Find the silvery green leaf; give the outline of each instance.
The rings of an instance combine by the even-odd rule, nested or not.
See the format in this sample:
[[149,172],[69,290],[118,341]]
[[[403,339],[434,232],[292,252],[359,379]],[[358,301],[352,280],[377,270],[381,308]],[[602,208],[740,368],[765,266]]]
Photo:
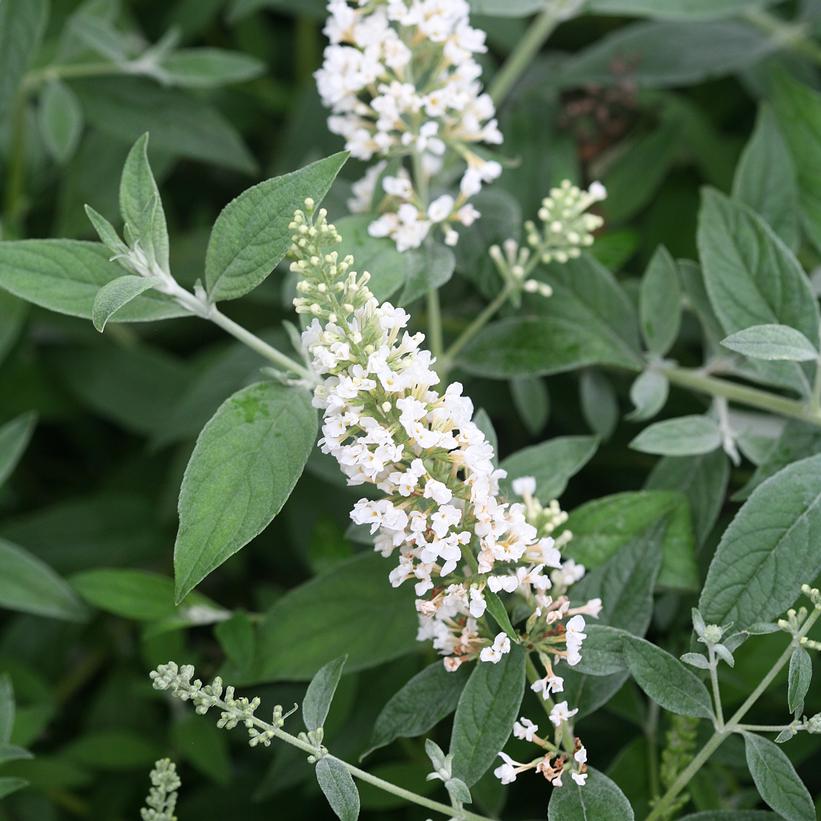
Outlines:
[[315,730],[324,725],[345,664],[348,656],[343,655],[320,668],[309,683],[302,705],[302,714],[305,725],[308,730]]
[[765,738],[751,733],[744,733],[745,746],[747,763],[758,791],[765,803],[787,821],[815,821],[816,815],[812,799],[789,759],[777,745]]
[[573,669],[588,676],[607,677],[626,670],[626,663],[622,651],[622,638],[630,635],[627,631],[602,624],[591,622],[586,625],[585,630],[587,637],[584,646],[584,652],[580,661]]
[[715,19],[735,16],[748,9],[766,5],[774,0],[688,0],[684,3],[680,0],[590,0],[585,10],[591,13],[603,15],[608,14],[638,16],[660,19],[679,20]]
[[315,439],[318,422],[307,391],[261,381],[239,391],[224,402],[200,434],[184,475],[179,500],[180,523],[175,546],[174,561],[178,600],[182,598],[213,570],[239,550],[266,527],[283,506],[300,476]]
[[331,808],[340,821],[355,821],[359,817],[360,805],[359,793],[351,775],[342,762],[330,755],[326,755],[317,762],[315,769],[317,781]]
[[456,801],[462,804],[470,803],[472,799],[470,791],[466,784],[460,779],[456,778],[452,778],[445,782],[445,787],[452,801]]
[[58,80],[52,80],[46,85],[41,94],[38,113],[40,132],[47,150],[55,160],[63,164],[74,153],[82,131],[83,117],[79,102],[73,91]]
[[666,710],[681,715],[696,717],[711,718],[713,714],[710,696],[703,683],[674,657],[659,647],[636,637],[625,637],[623,641],[623,651],[628,667],[636,682],[648,696]]
[[745,631],[751,635],[764,635],[779,632],[780,629],[777,624],[770,622],[757,622],[748,626]]
[[135,143],[129,153],[123,168],[119,194],[120,209],[125,226],[124,233],[131,246],[137,243],[150,261],[154,261],[162,271],[169,272],[169,241],[164,212],[159,191],[150,166],[147,153],[149,136],[146,132]]
[[103,286],[98,292],[92,308],[92,321],[97,331],[103,332],[108,321],[122,308],[144,292],[156,286],[157,282],[150,278],[133,275],[126,275],[110,282]]
[[596,452],[599,442],[598,437],[586,436],[568,436],[555,438],[521,450],[509,456],[501,462],[501,467],[507,471],[507,477],[500,483],[510,494],[512,480],[524,476],[532,476],[537,479],[536,496],[542,503],[546,503],[562,494],[571,478],[583,468]]
[[599,436],[604,439],[608,439],[618,423],[619,415],[618,401],[611,382],[603,372],[595,369],[588,368],[582,371],[580,379],[580,400],[584,417],[591,429]]
[[[779,127],[790,151],[797,173],[801,222],[804,231],[817,250],[821,250],[821,190],[818,173],[818,158],[821,154],[821,93],[795,79],[786,71],[773,72],[769,91]],[[816,338],[807,333],[809,339]]]
[[340,152],[292,173],[270,179],[249,188],[228,204],[221,212],[213,226],[206,255],[205,270],[205,282],[211,297],[214,301],[239,298],[262,283],[284,256],[291,244],[291,232],[288,227],[296,210],[304,207],[305,199],[310,197],[318,204],[324,197],[348,156],[347,152]]
[[28,412],[14,418],[0,426],[0,486],[4,483],[14,470],[25,450],[32,436],[37,419],[36,414],[32,412]]
[[163,82],[187,88],[211,88],[244,81],[258,76],[265,71],[264,63],[246,54],[215,48],[190,48],[173,51],[161,57],[157,62],[154,74]]
[[0,674],[0,744],[6,744],[10,741],[14,724],[15,712],[15,703],[13,686],[11,676],[6,671]]
[[669,382],[663,374],[651,368],[641,373],[632,384],[630,390],[630,398],[636,408],[626,417],[633,421],[641,421],[649,419],[656,415],[664,406],[667,400],[669,391]]
[[84,621],[88,615],[88,611],[68,584],[49,566],[31,553],[4,539],[0,539],[0,565],[4,569],[0,576],[0,607],[26,613],[71,621]]
[[33,754],[26,749],[17,745],[5,744],[0,744],[0,765],[10,761],[30,759],[33,758]]
[[545,381],[539,378],[526,376],[511,380],[510,385],[513,402],[520,417],[529,433],[534,436],[542,431],[548,420],[550,411],[550,403],[548,391]]
[[815,456],[793,463],[761,484],[743,505],[721,538],[709,568],[698,606],[707,622],[719,624],[732,619],[738,628],[752,633],[759,621],[777,617],[793,603],[803,582],[821,572],[821,556],[811,535],[821,527],[821,456]]
[[788,707],[791,713],[799,713],[803,711],[804,700],[809,690],[813,672],[811,657],[805,648],[796,646],[790,658],[788,676],[788,694],[787,699]]
[[776,737],[774,740],[776,744],[781,744],[794,738],[798,733],[790,727],[785,727]]
[[124,63],[134,54],[135,38],[119,31],[108,21],[96,15],[79,13],[73,15],[68,25],[71,33],[75,36],[87,47],[100,56],[120,65]]
[[723,639],[723,645],[731,652],[735,651],[743,642],[747,640],[751,634],[749,630],[745,630],[730,635]]
[[705,670],[710,669],[709,661],[703,655],[695,653],[686,653],[679,657],[686,664]]
[[659,246],[652,258],[642,279],[640,289],[640,319],[643,336],[649,350],[659,356],[664,356],[676,340],[681,320],[681,292],[676,262],[664,246]]
[[676,456],[707,453],[717,449],[721,444],[721,433],[715,421],[707,416],[689,415],[655,423],[647,428],[634,438],[630,444],[630,448],[646,453]]
[[0,777],[0,800],[29,785],[28,781],[24,779],[15,777]]
[[694,630],[699,637],[703,636],[706,625],[704,620],[698,608],[693,607],[691,610],[692,621]]
[[779,360],[801,362],[818,360],[819,353],[809,340],[800,332],[791,327],[777,324],[768,324],[749,327],[730,335],[721,341],[723,346],[750,358],[772,361]]
[[552,790],[548,810],[548,821],[583,821],[587,819],[607,819],[607,821],[633,821],[635,816],[629,801],[617,784],[601,772],[589,766],[587,782],[581,787],[569,779],[561,788]]
[[128,246],[121,240],[116,230],[109,221],[90,206],[86,204],[84,207],[86,213],[101,241],[115,256],[126,255],[129,250]]
[[396,693],[391,697],[378,716],[375,723],[369,749],[364,755],[391,742],[398,737],[414,737],[422,735],[455,710],[469,673],[469,665],[463,665],[455,672],[448,672],[441,661],[435,661],[414,676]]
[[723,644],[718,644],[714,645],[714,651],[718,657],[731,667],[734,667],[734,657],[728,648]]
[[406,252],[406,280],[397,304],[404,306],[425,295],[429,290],[439,288],[448,282],[452,277],[455,266],[455,259],[453,251],[442,243],[429,240],[422,247],[411,252]]
[[428,738],[425,741],[425,750],[435,771],[445,770],[449,771],[453,759],[446,755],[442,749],[432,739]]
[[47,0],[4,0],[0,5],[0,121],[9,122],[8,113],[24,74],[34,59],[47,22],[49,5]]
[[509,653],[505,654],[498,663],[477,662],[460,697],[453,723],[449,753],[453,755],[453,773],[470,787],[488,770],[512,732],[513,723],[518,715],[524,693],[525,679],[525,654],[518,645],[512,645]]
[[768,104],[762,103],[759,108],[755,129],[738,162],[733,183],[733,197],[759,213],[788,246],[795,251],[799,241],[798,191],[795,166],[773,113]]
[[[795,256],[766,223],[752,210],[712,189],[704,189],[699,215],[698,244],[706,288],[713,308],[725,333],[729,335],[760,324],[776,324],[788,326],[800,332],[809,340],[818,340],[819,318],[817,301],[812,294],[809,281]],[[808,392],[810,372],[798,362],[753,360],[749,364],[762,378],[801,392]]]

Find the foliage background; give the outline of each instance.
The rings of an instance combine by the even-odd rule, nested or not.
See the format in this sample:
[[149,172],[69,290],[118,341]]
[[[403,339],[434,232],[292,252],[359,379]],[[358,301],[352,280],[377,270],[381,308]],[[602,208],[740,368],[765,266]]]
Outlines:
[[[210,674],[227,662],[236,674],[279,664],[270,647],[246,640],[256,620],[285,592],[364,549],[345,539],[347,512],[355,498],[315,459],[274,524],[199,587],[226,609],[248,611],[223,625],[159,630],[164,604],[143,621],[119,615],[117,602],[78,624],[4,611],[0,625],[0,668],[11,675],[17,702],[13,741],[31,748],[36,758],[5,765],[2,775],[20,775],[32,784],[0,805],[0,818],[40,821],[68,818],[135,818],[153,760],[166,753],[178,761],[183,778],[180,818],[320,818],[330,814],[300,755],[288,749],[255,750],[183,708],[173,713],[149,686],[146,670],[170,658],[193,662]],[[223,398],[255,377],[262,361],[195,318],[144,326],[112,325],[103,338],[86,322],[30,308],[0,294],[0,423],[30,410],[38,416],[35,433],[12,477],[0,490],[0,538],[22,545],[67,578],[95,568],[143,568],[170,577],[178,488],[195,436]],[[488,196],[482,228],[491,233],[532,213],[551,182],[603,178],[611,194],[603,210],[608,224],[594,251],[636,298],[639,277],[659,243],[676,257],[696,258],[695,234],[700,185],[729,191],[738,158],[755,125],[758,101],[777,67],[815,84],[818,71],[795,50],[732,51],[719,22],[698,50],[681,21],[667,23],[667,36],[633,65],[589,56],[601,39],[637,23],[628,17],[590,14],[562,25],[501,110],[505,155],[518,159]],[[321,57],[322,3],[244,0],[137,0],[121,4],[116,24],[154,42],[175,25],[185,45],[227,48],[255,57],[264,69],[257,78],[213,90],[172,89],[143,78],[72,79],[86,122],[74,155],[61,164],[48,157],[32,107],[25,139],[26,180],[16,219],[4,221],[4,237],[92,237],[82,204],[113,216],[120,168],[133,139],[148,130],[173,242],[171,265],[185,285],[198,277],[211,223],[226,202],[255,181],[295,169],[342,147],[328,131],[311,76]],[[548,437],[604,432],[605,442],[561,498],[565,510],[606,494],[643,488],[657,459],[627,448],[642,425],[628,420],[630,376],[586,370],[543,379],[550,406],[524,420],[507,384],[466,377],[466,392],[490,415],[504,456]],[[611,774],[640,811],[649,794],[648,745],[661,744],[666,725],[657,726],[631,682],[581,726],[595,766]],[[343,679],[328,726],[339,753],[354,758],[367,747],[375,716],[390,694],[432,659],[426,650],[405,641],[398,658]],[[737,738],[731,738],[693,783],[689,792],[697,809],[757,806]],[[280,321],[291,317],[285,267],[230,310],[235,320],[286,345]],[[458,274],[444,289],[446,331],[459,330],[481,305],[490,267],[467,247]],[[686,651],[691,596],[670,592],[658,595],[651,637],[675,654]],[[371,756],[369,767],[422,790],[427,764],[422,744],[418,739],[399,741]],[[737,666],[722,681],[729,701],[740,700],[781,649],[765,637],[738,652]],[[497,18],[478,23],[491,36],[485,76],[490,76],[524,32],[527,19]],[[738,503],[731,498],[753,476],[750,461],[732,470],[719,518],[697,554],[702,571]],[[504,818],[544,817],[548,790],[533,778],[510,790]],[[813,795],[821,791],[818,737],[802,734],[787,749]],[[49,62],[80,4],[54,1],[36,66]],[[364,818],[425,818],[425,813],[362,788]],[[266,681],[253,690],[271,703],[300,701],[304,684]],[[689,315],[674,352],[680,362],[698,365],[701,343]],[[343,215],[346,188],[360,171],[350,162],[326,201],[334,217]],[[705,404],[695,395],[674,390],[664,415],[701,412]],[[501,811],[506,795],[491,778],[476,788],[477,800],[489,811]],[[580,379],[607,379],[611,389],[591,408],[581,406]],[[315,630],[346,641],[344,632],[316,601]],[[818,3],[785,4],[778,10],[819,23]],[[11,118],[0,119],[0,153],[8,160]],[[811,435],[801,456],[821,450],[821,436]],[[780,689],[761,709],[783,712]],[[282,629],[293,643],[277,651],[299,653],[301,638]],[[808,715],[821,709],[817,688],[808,699]],[[805,249],[808,268],[819,258]],[[436,735],[445,744],[448,722]]]

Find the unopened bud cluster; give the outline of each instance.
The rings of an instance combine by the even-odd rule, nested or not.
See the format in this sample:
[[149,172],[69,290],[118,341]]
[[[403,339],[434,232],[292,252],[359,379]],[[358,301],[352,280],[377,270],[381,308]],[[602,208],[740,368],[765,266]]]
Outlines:
[[141,809],[141,818],[145,821],[177,821],[177,817],[174,813],[177,801],[177,792],[181,785],[175,765],[169,758],[157,760],[150,774],[151,787],[145,802],[147,806]]
[[590,207],[606,198],[606,190],[600,182],[593,182],[586,191],[565,180],[559,187],[553,188],[543,200],[537,215],[542,224],[540,228],[532,221],[525,222],[525,230],[528,243],[543,263],[557,262],[562,263],[579,256],[583,248],[593,245],[595,231],[603,225],[603,219],[596,214],[586,213]]

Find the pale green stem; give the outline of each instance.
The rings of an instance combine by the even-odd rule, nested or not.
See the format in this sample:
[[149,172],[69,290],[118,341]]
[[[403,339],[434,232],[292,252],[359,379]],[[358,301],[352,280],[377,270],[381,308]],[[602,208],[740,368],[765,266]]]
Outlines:
[[707,645],[710,668],[710,675],[716,721],[716,729],[720,732],[724,730],[724,719],[720,693],[717,668],[718,664],[715,652],[712,646]]
[[208,318],[215,324],[240,341],[248,347],[278,366],[311,382],[315,382],[315,375],[309,370],[267,343],[249,331],[220,312],[217,308],[213,306]]
[[766,391],[707,375],[697,370],[690,370],[672,366],[662,366],[658,370],[672,383],[714,396],[721,397],[763,410],[804,421],[821,426],[821,411],[815,410],[807,403],[783,397]]
[[649,780],[651,797],[655,799],[658,797],[660,786],[659,782],[658,761],[658,729],[659,705],[655,702],[651,701],[649,705],[648,715],[648,719],[644,729],[648,747],[648,776]]
[[816,362],[816,366],[812,391],[811,406],[817,413],[821,414],[821,357]]
[[735,730],[739,732],[771,732],[778,733],[790,727],[790,725],[767,725],[745,724],[735,724]]
[[[493,821],[489,818],[463,809],[457,809],[450,805],[435,801],[387,781],[361,769],[356,766],[334,756],[329,756],[336,760],[345,767],[351,775],[380,789],[403,799],[460,821]],[[254,716],[251,720],[254,726],[273,733],[275,737],[301,750],[310,755],[321,757],[326,752],[289,733]],[[230,710],[229,706],[222,700],[216,700],[215,705],[226,711]]]
[[501,103],[530,64],[558,23],[555,14],[550,8],[546,8],[541,14],[534,19],[525,35],[519,42],[495,76],[489,87],[489,94],[497,106]]
[[132,74],[137,73],[130,63],[119,64],[111,62],[92,62],[62,65],[51,65],[28,72],[24,77],[22,87],[25,91],[29,91],[50,80],[63,79],[75,79],[113,75]]
[[750,22],[796,52],[811,59],[821,66],[821,47],[809,35],[807,24],[796,24],[785,21],[761,9],[752,9],[744,13],[743,17]]
[[679,775],[662,798],[655,806],[646,821],[656,821],[656,819],[664,818],[669,805],[729,735],[741,729],[740,721],[757,701],[781,670],[788,662],[796,646],[800,646],[800,639],[807,634],[821,614],[821,610],[815,610],[809,616],[800,630],[750,695],[726,723],[722,731],[717,730],[686,768]]

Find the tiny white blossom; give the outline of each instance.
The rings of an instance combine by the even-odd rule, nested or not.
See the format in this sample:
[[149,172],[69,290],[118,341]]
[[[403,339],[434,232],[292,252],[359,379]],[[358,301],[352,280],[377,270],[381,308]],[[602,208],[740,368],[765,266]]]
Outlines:
[[501,631],[495,638],[491,646],[483,648],[480,653],[480,660],[485,662],[498,663],[501,659],[503,655],[510,652],[511,645],[509,637]]
[[568,702],[566,701],[556,703],[551,710],[549,716],[550,720],[556,727],[560,726],[562,722],[567,721],[576,714],[578,713],[578,708],[568,709]]
[[537,725],[525,717],[520,717],[518,721],[514,722],[513,731],[514,737],[532,743],[534,735],[538,732],[538,725]]
[[494,770],[494,775],[500,780],[503,785],[513,783],[516,779],[517,774],[515,769],[516,763],[510,756],[503,752],[498,754],[504,763]]

